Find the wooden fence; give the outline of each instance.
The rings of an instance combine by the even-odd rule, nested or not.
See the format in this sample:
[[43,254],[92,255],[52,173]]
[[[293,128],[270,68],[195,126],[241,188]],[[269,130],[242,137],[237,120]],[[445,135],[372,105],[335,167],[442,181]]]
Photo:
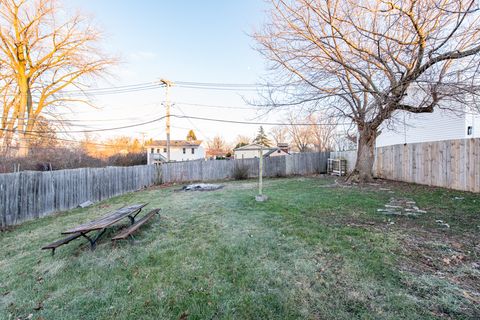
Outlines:
[[[167,163],[161,165],[161,179],[162,183],[179,183],[193,181],[209,181],[229,179],[234,179],[235,170],[245,167],[249,178],[258,177],[258,159],[241,159],[237,160],[219,160],[205,161],[203,160]],[[326,173],[327,165],[327,160],[330,154],[327,152],[323,153],[305,153],[293,154],[288,156],[268,157],[264,159],[264,177],[276,177],[294,175],[305,175],[317,173]]]
[[135,191],[160,182],[158,167],[151,165],[147,166],[88,168],[42,172],[27,171],[16,173],[0,174],[0,227],[18,224],[23,221],[47,215],[57,211],[67,210],[76,207],[81,203],[89,200],[95,202],[125,193]]
[[[88,168],[42,172],[27,171],[16,173],[0,174],[0,227],[4,227],[17,224],[27,220],[45,216],[58,211],[71,209],[88,200],[95,202],[115,196],[141,189],[155,184],[177,182],[224,180],[234,178],[235,169],[246,167],[247,177],[258,177],[258,159],[246,159],[244,160],[229,160],[174,162],[158,166],[152,165],[128,167]],[[293,175],[302,175],[326,172],[326,166],[329,153],[306,153],[282,157],[276,157],[266,158],[264,162],[265,176],[270,177]]]
[[[480,192],[480,138],[472,139],[451,140],[400,145],[395,145],[384,147],[376,148],[376,158],[374,166],[374,175],[381,178],[449,188],[466,191],[476,192]],[[346,153],[332,153],[332,157],[341,157],[348,158],[354,162],[356,158],[356,151],[350,151]]]
[[[247,168],[247,175],[252,178],[258,176],[258,159],[238,160],[194,161],[169,163],[158,166],[153,165],[147,166],[94,168],[86,168],[45,172],[35,172],[27,171],[18,173],[0,174],[0,227],[18,224],[23,221],[47,215],[57,211],[67,210],[76,207],[81,203],[89,200],[95,202],[128,192],[139,190],[145,187],[160,183],[221,180],[234,178],[235,170],[242,167]],[[480,192],[480,139],[464,139],[403,145],[399,145],[377,148],[373,174],[382,178],[476,192]],[[356,150],[339,153],[304,153],[281,157],[269,157],[264,160],[265,176],[270,177],[326,173],[327,158],[348,158],[348,168],[352,170],[356,156]]]
[[339,151],[331,152],[330,157],[334,159],[345,159],[347,162],[347,172],[351,172],[355,168],[355,164],[357,156],[357,152],[356,150],[353,150],[349,151]]

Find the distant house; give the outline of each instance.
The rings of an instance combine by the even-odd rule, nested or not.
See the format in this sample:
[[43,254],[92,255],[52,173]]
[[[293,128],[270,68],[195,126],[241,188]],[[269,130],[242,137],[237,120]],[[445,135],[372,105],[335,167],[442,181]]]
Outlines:
[[239,159],[258,158],[259,154],[259,150],[262,150],[263,157],[269,157],[282,156],[289,155],[288,148],[288,144],[282,144],[282,146],[274,147],[268,147],[262,146],[258,144],[250,144],[234,149],[234,158]]
[[290,153],[290,148],[288,143],[278,143],[277,145],[277,149],[278,148],[288,154]]
[[[201,146],[202,140],[194,140],[190,141],[182,140],[170,140],[170,161],[184,161],[201,159],[205,159],[205,149]],[[150,164],[165,162],[167,161],[167,140],[153,140],[147,147],[147,163]]]
[[376,146],[380,147],[398,144],[404,144],[457,139],[476,138],[480,138],[480,114],[471,112],[465,109],[463,110],[454,111],[443,109],[437,109],[432,113],[425,113],[417,114],[405,112],[399,112],[394,115],[395,118],[392,124],[386,124],[382,127],[381,132],[376,141]]

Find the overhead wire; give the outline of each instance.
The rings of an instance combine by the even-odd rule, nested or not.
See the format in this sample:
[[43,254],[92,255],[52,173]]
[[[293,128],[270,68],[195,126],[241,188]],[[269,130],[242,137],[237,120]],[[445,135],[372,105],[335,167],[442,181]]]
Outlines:
[[196,86],[184,85],[175,85],[176,87],[183,88],[191,89],[208,90],[227,91],[233,91],[237,92],[248,91],[258,91],[258,89],[256,88],[245,88],[217,87]]
[[[142,120],[141,118],[155,117],[159,114],[155,113],[153,114],[149,114],[143,115],[139,117],[118,118],[106,119],[62,119],[56,118],[52,119],[50,118],[42,118],[41,120],[37,119],[36,122],[42,122],[44,121],[48,123],[56,123],[54,122],[68,123],[66,124],[77,122],[104,122],[123,121]],[[31,118],[15,118],[15,120],[28,120]]]
[[[190,118],[187,118],[188,122],[201,134],[208,140],[210,140],[210,137],[203,132],[200,128],[193,123]],[[185,117],[186,115],[180,107],[178,107],[178,109]]]
[[230,123],[242,124],[257,125],[292,126],[309,126],[313,125],[320,126],[331,126],[344,125],[349,123],[344,122],[340,123],[341,122],[333,123],[292,123],[270,122],[263,122],[243,121],[237,120],[219,119],[202,117],[179,115],[172,114],[171,117],[182,118],[186,118],[200,120],[217,122]]
[[[165,118],[166,118],[166,116],[162,116],[145,122],[135,124],[116,127],[86,130],[80,130],[58,131],[54,132],[57,133],[84,133],[97,132],[108,131],[117,130],[135,127],[141,126],[159,121]],[[50,133],[50,131],[49,131],[28,130],[30,131],[25,131],[23,132],[36,133]],[[1,131],[14,132],[17,130],[13,130],[2,128]]]
[[[220,119],[203,117],[189,116],[185,115],[171,114],[170,117],[179,118],[200,120],[227,123],[243,124],[254,125],[263,125],[286,126],[309,126],[313,125],[318,126],[334,126],[348,124],[348,123],[305,123],[293,123],[271,122],[263,122],[245,121],[224,119]],[[135,127],[141,126],[152,123],[162,120],[166,118],[166,116],[162,116],[151,120],[140,123],[122,126],[106,128],[102,128],[85,130],[79,130],[57,131],[54,133],[85,133],[98,132],[118,130]],[[50,131],[28,130],[30,131],[24,131],[24,133],[50,133]],[[12,130],[3,128],[0,130],[10,132],[16,132],[16,130]]]
[[[81,141],[70,139],[55,137],[54,140],[77,143],[81,144],[82,143],[87,143],[91,145],[101,146],[110,147],[115,147],[118,145],[115,145],[100,143],[89,141]],[[45,138],[52,138],[46,136],[37,134],[30,132],[26,132],[23,134],[25,134],[32,137]],[[33,138],[32,138],[28,140],[30,141],[35,139]]]
[[181,102],[177,102],[173,101],[173,104],[176,104],[188,106],[196,106],[202,108],[202,107],[209,108],[227,109],[238,110],[243,110],[241,109],[250,110],[256,110],[260,108],[256,107],[239,107],[229,106],[217,105],[201,104],[195,103]]

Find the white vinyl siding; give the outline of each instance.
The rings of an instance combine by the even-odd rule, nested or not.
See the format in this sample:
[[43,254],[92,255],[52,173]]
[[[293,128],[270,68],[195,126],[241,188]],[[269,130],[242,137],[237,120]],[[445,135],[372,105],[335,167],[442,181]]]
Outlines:
[[[382,131],[376,142],[376,146],[379,147],[398,144],[448,140],[455,139],[462,139],[467,138],[468,115],[461,113],[455,113],[445,110],[436,110],[432,113],[416,114],[405,112],[398,112],[395,116],[395,125],[384,125],[381,130]],[[474,126],[473,131],[476,136],[480,128]]]
[[[187,148],[182,146],[183,147],[175,146],[171,146],[170,151],[170,157],[171,161],[183,161],[201,159],[205,159],[205,151],[202,146],[194,147],[188,147],[189,151],[191,148],[195,152],[187,152]],[[166,159],[167,155],[166,148],[163,146],[159,146],[158,149],[160,151],[164,151],[161,153]],[[156,146],[153,148],[151,148],[151,153],[154,153],[157,148]]]

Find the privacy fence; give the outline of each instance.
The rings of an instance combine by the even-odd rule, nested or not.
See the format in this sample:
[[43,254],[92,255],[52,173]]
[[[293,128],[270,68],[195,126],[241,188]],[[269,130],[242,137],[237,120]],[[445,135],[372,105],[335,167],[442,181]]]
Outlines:
[[[158,166],[152,165],[128,167],[88,168],[42,172],[27,171],[18,173],[0,174],[0,227],[18,224],[23,221],[47,215],[59,211],[71,209],[86,201],[94,202],[161,183],[181,183],[193,181],[208,181],[233,179],[239,170],[244,170],[247,177],[258,177],[258,158],[238,160],[194,161],[169,163]],[[377,148],[374,174],[378,177],[388,179],[476,192],[480,192],[480,139],[465,139],[391,146]],[[356,158],[356,151],[345,152],[304,153],[283,157],[270,157],[264,159],[264,176],[272,177],[326,173],[327,158],[346,158],[349,170],[353,169]]]
[[95,202],[128,192],[139,190],[159,182],[160,177],[158,167],[151,165],[147,166],[117,167],[95,168],[87,168],[41,172],[28,171],[16,173],[0,174],[0,227],[18,224],[23,221],[47,215],[59,211],[71,209],[88,200]]
[[[374,175],[380,178],[443,187],[465,191],[480,192],[480,138],[472,139],[450,140],[381,147],[376,149],[376,158],[374,166]],[[349,159],[349,169],[354,164],[356,157],[356,150],[347,152],[333,152],[330,157],[343,157]]]
[[[230,179],[234,178],[236,170],[245,170],[247,177],[258,177],[258,159],[245,159],[243,160],[226,160],[174,162],[158,166],[152,165],[128,167],[88,168],[42,172],[27,171],[18,173],[0,174],[0,227],[18,224],[26,220],[37,218],[59,211],[71,209],[86,201],[95,202],[115,196],[134,191],[156,184],[173,182],[180,183],[195,181],[208,181]],[[283,157],[264,158],[264,177],[277,177],[291,175],[303,175],[326,172],[327,159],[330,153],[306,153]]]
[[[206,161],[191,161],[170,163],[161,165],[161,179],[163,183],[170,183],[174,182],[178,183],[192,181],[208,181],[229,179],[233,179],[238,171],[245,170],[246,174],[249,178],[258,177],[259,163],[259,159],[253,159],[226,160]],[[323,153],[307,153],[293,154],[289,156],[270,157],[264,158],[264,177],[278,177],[294,175],[305,175],[317,173],[325,173],[327,170],[327,160],[330,154],[327,152]]]

